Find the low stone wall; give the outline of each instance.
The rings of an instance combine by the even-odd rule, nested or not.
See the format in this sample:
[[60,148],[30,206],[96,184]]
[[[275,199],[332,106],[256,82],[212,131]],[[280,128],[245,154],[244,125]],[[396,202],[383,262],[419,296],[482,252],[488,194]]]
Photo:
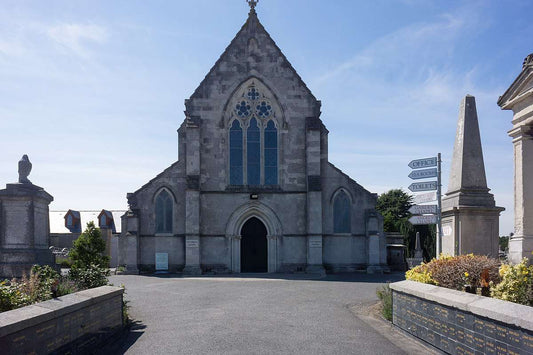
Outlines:
[[414,336],[427,342],[446,353],[453,354],[533,354],[533,307],[526,306],[491,298],[412,281],[402,281],[389,285],[393,291],[393,323],[400,328]]
[[79,348],[89,349],[106,339],[122,328],[122,304],[123,288],[108,286],[104,286],[82,291],[10,311],[0,313],[0,354],[47,354],[51,352],[62,353],[76,353]]

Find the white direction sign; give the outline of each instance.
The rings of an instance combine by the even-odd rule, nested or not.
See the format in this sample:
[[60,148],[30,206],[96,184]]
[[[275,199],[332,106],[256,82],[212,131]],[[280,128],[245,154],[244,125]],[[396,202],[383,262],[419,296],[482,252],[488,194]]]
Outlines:
[[414,179],[421,179],[428,178],[437,177],[437,168],[431,168],[429,169],[413,170],[408,176],[409,178]]
[[414,200],[412,201],[416,204],[426,203],[429,202],[434,201],[437,199],[437,195],[436,192],[428,192],[430,193],[425,193],[417,195],[414,195]]
[[437,181],[426,181],[428,182],[424,182],[412,183],[408,188],[411,192],[428,191],[437,190]]
[[414,225],[418,225],[435,224],[437,223],[437,216],[433,215],[425,215],[423,216],[414,216],[410,218],[409,217],[409,222]]
[[428,158],[427,158],[412,160],[408,165],[410,168],[415,169],[425,168],[437,166],[437,157],[430,157]]
[[408,211],[412,214],[417,215],[432,214],[436,214],[437,212],[437,206],[435,205],[414,205],[410,207]]

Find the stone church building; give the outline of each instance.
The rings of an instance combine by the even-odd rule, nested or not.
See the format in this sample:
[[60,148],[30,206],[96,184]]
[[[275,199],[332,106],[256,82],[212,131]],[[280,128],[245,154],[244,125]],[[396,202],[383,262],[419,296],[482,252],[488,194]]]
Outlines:
[[178,130],[179,147],[178,160],[135,192],[128,194],[129,211],[122,217],[122,233],[119,239],[119,264],[125,265],[128,272],[153,271],[156,267],[156,254],[163,255],[170,272],[182,271],[188,274],[212,273],[271,272],[379,271],[386,267],[386,248],[381,216],[375,210],[377,195],[366,190],[328,161],[328,131],[321,119],[321,102],[317,100],[259,21],[255,9],[255,1],[249,1],[251,9],[246,22],[189,99],[185,100],[185,118]]

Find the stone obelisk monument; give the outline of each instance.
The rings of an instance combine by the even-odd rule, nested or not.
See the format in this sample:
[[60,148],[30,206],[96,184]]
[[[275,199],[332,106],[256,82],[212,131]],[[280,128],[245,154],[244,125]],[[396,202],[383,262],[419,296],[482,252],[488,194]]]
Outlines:
[[28,274],[33,264],[46,264],[53,265],[53,256],[49,248],[50,239],[49,230],[49,205],[54,198],[42,188],[33,184],[28,178],[32,166],[26,154],[24,155],[18,164],[19,179],[17,183],[7,184],[6,189],[0,190],[0,278],[22,277],[23,273]]
[[525,58],[521,72],[515,80],[498,101],[498,105],[504,110],[513,110],[512,129],[508,132],[512,139],[514,150],[514,233],[509,242],[509,260],[517,264],[523,257],[527,257],[533,262],[533,142],[533,53]]
[[448,187],[448,191],[442,202],[442,224],[443,228],[442,253],[450,255],[456,255],[472,253],[480,255],[487,255],[498,258],[499,236],[499,215],[504,208],[495,206],[494,197],[487,186],[475,99],[472,95],[467,95],[461,103]]

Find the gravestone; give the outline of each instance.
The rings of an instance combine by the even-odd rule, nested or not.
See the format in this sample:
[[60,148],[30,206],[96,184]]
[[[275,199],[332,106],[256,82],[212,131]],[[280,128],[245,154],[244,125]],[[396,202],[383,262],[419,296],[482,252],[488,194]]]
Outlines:
[[42,188],[31,183],[28,177],[32,166],[26,154],[19,162],[19,182],[7,184],[6,189],[0,190],[0,278],[21,277],[24,273],[28,274],[33,264],[45,264],[54,265],[54,260],[52,253],[49,249],[50,245],[49,220],[49,204],[53,201],[53,197]]

